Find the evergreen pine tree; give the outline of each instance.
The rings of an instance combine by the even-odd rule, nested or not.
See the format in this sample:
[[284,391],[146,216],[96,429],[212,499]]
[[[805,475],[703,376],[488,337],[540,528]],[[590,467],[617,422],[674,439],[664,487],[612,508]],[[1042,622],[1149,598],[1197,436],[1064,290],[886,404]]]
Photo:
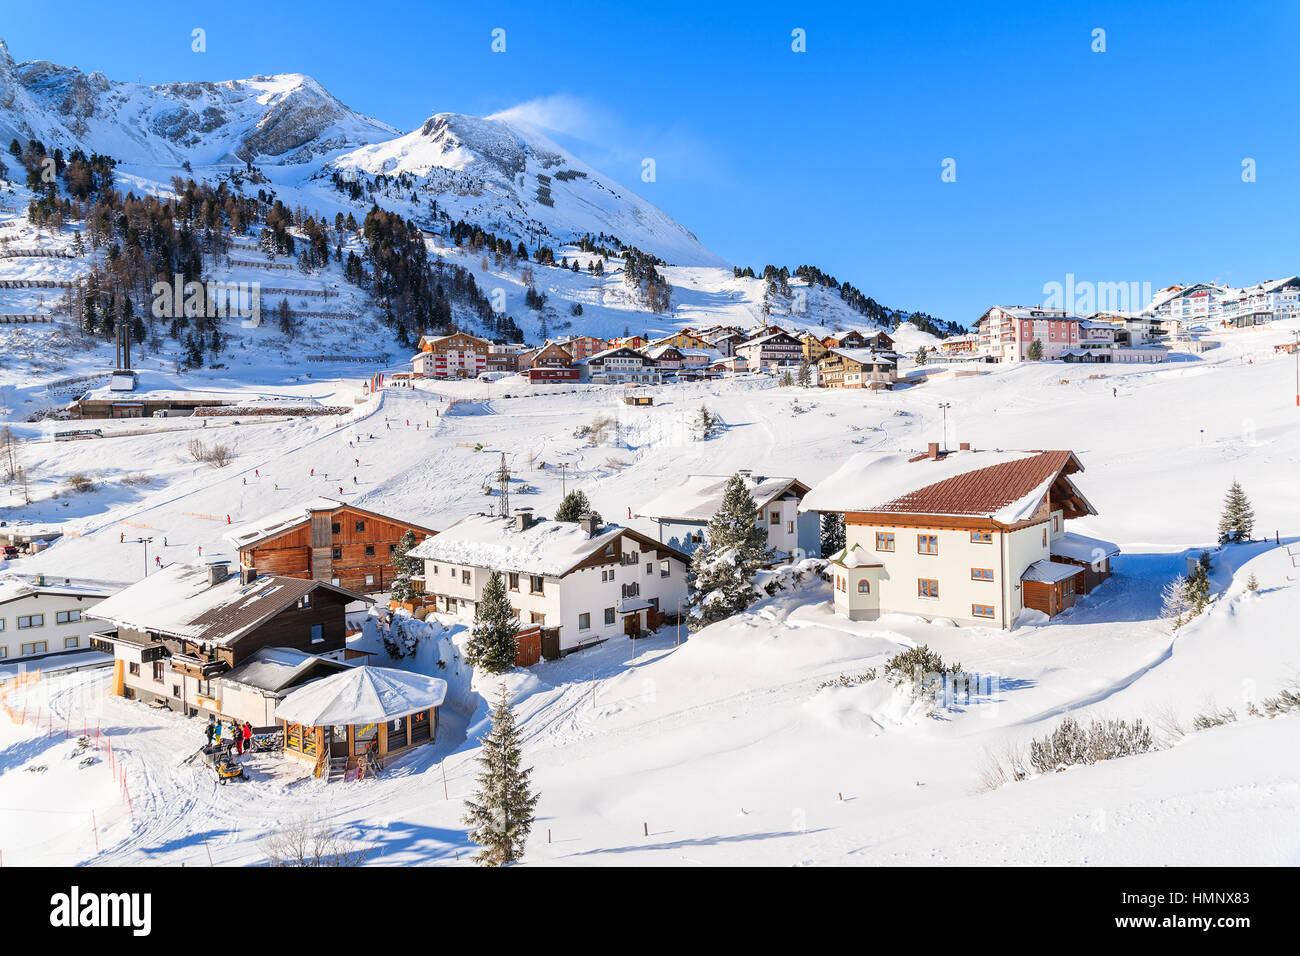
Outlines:
[[407,558],[408,552],[417,545],[414,532],[408,529],[399,541],[393,554],[392,565],[394,575],[390,588],[390,596],[401,605],[410,602],[415,594],[411,583],[410,576],[418,559]]
[[806,358],[801,361],[798,369],[797,380],[800,386],[806,388],[811,386],[811,365]]
[[821,533],[821,552],[823,556],[828,558],[843,550],[846,544],[844,514],[839,512],[826,512],[821,515],[820,529]]
[[692,632],[743,610],[759,597],[752,583],[755,572],[775,559],[775,554],[767,543],[765,530],[758,521],[757,507],[743,479],[738,473],[728,480],[722,503],[706,527],[705,541],[693,555],[689,577],[688,626]]
[[915,358],[915,363],[919,366],[925,365],[928,359],[928,353],[925,347],[923,346],[918,348]]
[[472,665],[492,674],[504,673],[514,667],[518,651],[516,638],[518,623],[514,610],[510,605],[502,576],[499,572],[493,571],[477,604],[470,637],[466,647],[466,660]]
[[587,515],[591,515],[595,520],[598,527],[602,524],[601,516],[592,507],[585,493],[578,488],[565,495],[555,514],[555,521],[577,521]]
[[480,766],[475,794],[467,801],[463,823],[471,828],[469,838],[482,848],[474,857],[475,862],[485,866],[507,865],[521,860],[534,817],[534,811],[540,795],[530,791],[529,780],[533,768],[521,768],[521,741],[504,684],[491,714],[492,730],[481,742],[481,752],[477,760]]
[[1210,561],[1208,553],[1203,552],[1191,573],[1186,577],[1184,586],[1186,602],[1189,608],[1189,618],[1199,614],[1210,604],[1210,584],[1208,574],[1210,567]]
[[1030,344],[1026,351],[1026,358],[1031,361],[1041,361],[1043,358],[1043,348],[1041,340],[1034,339]]
[[1254,525],[1254,515],[1253,510],[1238,481],[1234,480],[1225,498],[1224,508],[1218,526],[1219,543],[1250,541]]
[[707,406],[701,405],[700,412],[694,423],[694,429],[697,440],[706,440],[712,437],[717,428],[718,420]]

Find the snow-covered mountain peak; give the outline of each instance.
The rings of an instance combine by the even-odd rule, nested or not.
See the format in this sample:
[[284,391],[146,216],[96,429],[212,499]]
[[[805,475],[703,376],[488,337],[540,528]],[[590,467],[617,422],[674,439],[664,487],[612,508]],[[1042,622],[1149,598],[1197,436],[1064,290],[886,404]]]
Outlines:
[[657,207],[579,160],[531,126],[449,112],[431,115],[418,129],[389,141],[368,145],[336,158],[330,165],[348,177],[413,177],[422,202],[426,197],[451,217],[470,221],[498,234],[551,244],[573,241],[585,234],[613,236],[679,265],[723,266],[724,261],[701,245],[697,238]]
[[304,163],[396,135],[396,129],[350,110],[312,78],[302,74],[282,74],[219,82],[179,82],[150,86],[141,83],[111,80],[99,72],[84,73],[79,69],[39,59],[16,64],[0,40],[0,137],[41,140],[48,149],[77,147],[114,156],[124,162],[172,165],[187,161],[195,165],[244,161],[280,165]]

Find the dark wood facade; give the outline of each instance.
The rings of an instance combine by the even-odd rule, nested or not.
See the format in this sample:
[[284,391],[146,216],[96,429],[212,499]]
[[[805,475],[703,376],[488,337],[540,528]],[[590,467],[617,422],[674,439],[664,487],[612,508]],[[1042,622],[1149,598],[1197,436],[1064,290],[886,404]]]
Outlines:
[[1079,574],[1061,581],[1053,582],[1022,581],[1022,602],[1025,607],[1041,611],[1051,618],[1068,608],[1073,607],[1082,588],[1083,568]]
[[415,532],[417,543],[437,533],[433,530],[347,505],[342,505],[330,511],[313,511],[300,522],[275,535],[240,548],[240,568],[245,571],[324,581],[362,594],[384,591],[393,579],[393,555],[400,540],[408,530]]

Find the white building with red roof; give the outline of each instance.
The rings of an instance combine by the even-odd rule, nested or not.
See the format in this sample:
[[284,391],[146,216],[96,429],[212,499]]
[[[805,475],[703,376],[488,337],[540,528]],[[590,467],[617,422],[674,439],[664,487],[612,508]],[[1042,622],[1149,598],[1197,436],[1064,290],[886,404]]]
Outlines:
[[898,613],[1006,628],[1014,627],[1026,608],[1052,617],[1074,605],[1077,595],[1089,592],[1110,575],[1109,559],[1120,550],[1115,545],[1066,530],[1066,521],[1098,513],[1071,479],[1084,468],[1072,451],[974,451],[964,444],[957,451],[941,452],[935,442],[924,455],[878,452],[857,454],[805,496],[800,509],[845,514],[845,549],[831,557],[836,610],[855,620],[874,620],[884,614]]

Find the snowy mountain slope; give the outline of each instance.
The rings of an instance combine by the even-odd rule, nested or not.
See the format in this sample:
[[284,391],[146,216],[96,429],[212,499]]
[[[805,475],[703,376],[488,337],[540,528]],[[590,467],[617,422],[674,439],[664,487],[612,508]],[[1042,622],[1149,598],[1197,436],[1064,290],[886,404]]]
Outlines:
[[[1123,547],[1110,581],[1050,624],[1007,632],[900,617],[852,623],[829,612],[826,585],[782,595],[677,644],[671,630],[633,642],[617,640],[514,678],[526,754],[543,799],[528,861],[570,864],[635,863],[1295,863],[1300,857],[1293,827],[1300,787],[1288,754],[1298,745],[1296,717],[1248,718],[1242,699],[1272,696],[1300,667],[1293,626],[1300,594],[1291,558],[1300,517],[1292,476],[1300,459],[1292,359],[1272,352],[1296,323],[1219,334],[1220,347],[1200,358],[1158,366],[1074,369],[1052,364],[1010,366],[967,377],[936,373],[923,386],[879,395],[777,388],[758,376],[655,390],[655,406],[632,410],[618,401],[620,390],[449,383],[384,391],[382,404],[347,428],[330,418],[208,427],[181,418],[148,435],[152,422],[103,423],[120,436],[97,442],[31,442],[20,451],[35,505],[13,498],[0,520],[64,520],[70,533],[44,553],[10,562],[8,571],[78,576],[142,573],[141,528],[165,562],[233,556],[226,528],[317,494],[336,496],[438,528],[494,502],[481,489],[502,451],[523,484],[512,500],[551,514],[563,488],[582,487],[606,519],[626,521],[630,507],[691,474],[744,467],[818,482],[854,449],[920,449],[943,434],[942,402],[950,403],[947,438],[986,448],[1074,447],[1088,469],[1075,480],[1100,512],[1076,529],[1116,540]],[[44,712],[102,714],[130,771],[136,818],[109,817],[101,862],[206,862],[205,831],[216,863],[259,863],[269,831],[311,812],[374,848],[376,863],[454,863],[467,854],[460,814],[475,771],[474,717],[448,709],[435,746],[398,761],[366,786],[287,784],[285,764],[256,761],[248,788],[219,792],[209,775],[177,764],[201,737],[194,721],[101,697],[108,678],[90,672],[88,700],[53,682],[26,701]],[[1050,731],[1063,715],[1157,719],[1168,710],[1187,727],[1193,715],[1232,706],[1237,723],[1185,736],[1164,750],[978,792],[984,756]],[[867,690],[823,695],[819,683],[877,666],[892,652],[919,643],[1001,682],[998,694],[934,720],[918,720]],[[1221,492],[1237,477],[1256,506],[1259,541],[1215,554],[1215,606],[1175,636],[1158,616],[1161,588],[1203,548],[1213,548]],[[0,826],[17,863],[96,858],[91,832],[74,835],[61,815],[30,815],[45,844]],[[322,377],[279,385],[276,392],[350,405],[358,383]],[[17,762],[0,769],[0,798],[6,807],[39,809],[40,794]],[[0,747],[40,762],[54,749],[30,728],[0,723]],[[235,462],[215,470],[185,455],[194,436],[235,446]],[[692,441],[688,424],[704,403],[728,424],[714,440]],[[573,432],[602,414],[618,418],[620,428],[595,447]],[[70,494],[63,480],[82,471],[100,483],[95,491]],[[45,437],[51,424],[14,425],[21,437]],[[99,809],[95,792],[59,809]],[[428,800],[440,787],[444,761],[450,800]],[[143,470],[147,485],[120,481]]]
[[[386,142],[365,146],[334,159],[322,174],[337,171],[346,178],[364,176],[415,177],[420,201],[434,200],[449,217],[476,223],[487,231],[522,239],[530,246],[575,241],[585,234],[617,236],[623,243],[653,252],[673,264],[722,266],[723,260],[703,247],[697,238],[657,207],[599,173],[531,127],[453,113],[437,113],[417,130]],[[395,194],[409,196],[411,189],[403,188]],[[418,203],[411,212],[420,219]]]
[[347,108],[310,77],[292,73],[223,82],[175,83],[157,86],[110,80],[98,72],[88,73],[42,60],[16,64],[0,39],[0,139],[40,139],[50,151],[57,147],[103,153],[125,162],[178,164],[267,163],[298,165],[366,143],[391,137],[397,130]]
[[[38,139],[52,152],[57,147],[107,154],[124,163],[152,166],[238,164],[284,167],[295,171],[277,182],[309,185],[309,191],[338,198],[328,179],[335,170],[347,177],[406,174],[417,180],[419,202],[410,203],[412,188],[398,189],[384,206],[421,220],[430,218],[432,200],[448,215],[527,242],[556,245],[588,234],[607,234],[679,264],[722,266],[723,261],[665,212],[578,160],[532,128],[453,113],[436,113],[418,129],[404,135],[389,125],[350,110],[310,77],[294,73],[218,82],[179,82],[156,86],[120,81],[42,60],[16,63],[0,39],[0,143]],[[331,158],[324,178],[305,184]],[[175,170],[158,170],[163,188]]]

